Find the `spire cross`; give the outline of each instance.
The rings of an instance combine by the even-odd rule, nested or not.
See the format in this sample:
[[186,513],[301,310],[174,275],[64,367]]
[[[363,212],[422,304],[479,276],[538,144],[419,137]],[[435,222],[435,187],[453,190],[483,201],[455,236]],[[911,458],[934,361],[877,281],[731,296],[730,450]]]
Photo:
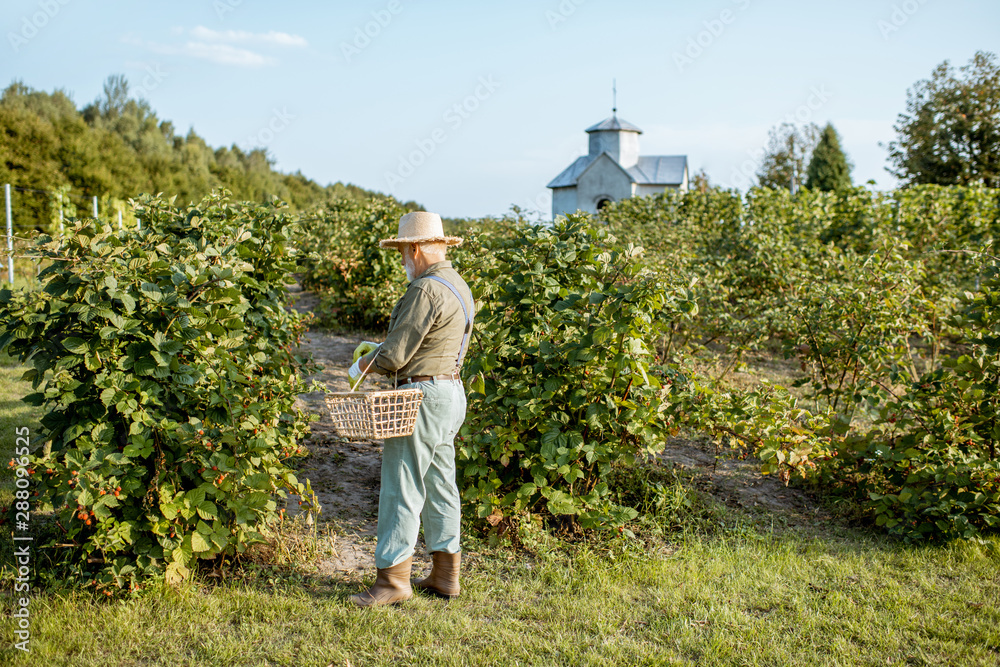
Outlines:
[[613,114],[616,114],[617,110],[617,96],[616,83],[616,79],[613,79]]

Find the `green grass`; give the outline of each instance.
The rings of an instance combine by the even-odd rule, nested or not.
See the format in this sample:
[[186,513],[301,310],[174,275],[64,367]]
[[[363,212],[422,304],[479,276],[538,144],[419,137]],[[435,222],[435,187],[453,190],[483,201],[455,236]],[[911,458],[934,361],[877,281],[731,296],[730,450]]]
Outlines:
[[[360,584],[310,575],[276,579],[264,576],[212,588],[197,586],[122,602],[95,601],[87,594],[36,594],[32,602],[32,653],[17,657],[16,665],[385,665],[408,664],[500,665],[647,665],[670,664],[727,665],[994,665],[1000,663],[1000,625],[997,541],[930,548],[905,548],[863,535],[808,539],[793,534],[744,533],[682,539],[667,556],[623,540],[530,556],[501,549],[479,552],[464,569],[462,596],[451,603],[420,596],[396,608],[354,609],[346,599]],[[0,632],[9,638],[11,622],[4,620]]]
[[32,392],[31,383],[20,380],[26,368],[0,350],[0,444],[0,498],[0,505],[7,505],[12,497],[11,493],[13,474],[7,464],[12,456],[16,428],[27,426],[31,429],[32,437],[37,436],[42,409],[22,403],[21,398]]
[[[40,285],[37,279],[38,267],[33,261],[22,259],[15,259],[14,283],[13,288],[18,289],[24,287],[30,289],[36,289]],[[11,288],[7,270],[7,258],[3,256],[0,271],[0,288]]]
[[[912,548],[866,532],[834,525],[808,530],[771,530],[730,509],[717,515],[727,525],[708,534],[686,533],[666,541],[617,538],[566,544],[531,528],[523,536],[527,551],[489,547],[468,538],[461,597],[451,602],[420,596],[398,607],[358,610],[346,599],[371,581],[317,575],[313,558],[330,552],[324,548],[312,549],[290,528],[291,565],[258,568],[214,585],[210,578],[178,590],[154,590],[137,599],[110,601],[79,591],[31,591],[31,653],[12,650],[14,624],[9,617],[0,618],[0,661],[21,665],[357,665],[1000,665],[1000,540]],[[0,358],[0,415],[5,453],[12,445],[13,426],[28,424],[36,434],[38,413],[17,400],[31,389],[8,359]],[[0,540],[0,552],[9,566],[11,543],[7,532]],[[4,465],[1,495],[10,500],[10,474]],[[11,608],[11,581],[3,581],[5,611]]]

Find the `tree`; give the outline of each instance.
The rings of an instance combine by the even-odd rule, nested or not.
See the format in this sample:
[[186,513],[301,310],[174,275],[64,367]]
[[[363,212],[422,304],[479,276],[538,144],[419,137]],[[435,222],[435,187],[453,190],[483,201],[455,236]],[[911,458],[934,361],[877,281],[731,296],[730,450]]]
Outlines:
[[703,168],[690,179],[689,190],[698,192],[704,194],[708,192],[714,188],[705,170]]
[[774,189],[783,188],[790,189],[794,178],[796,182],[800,182],[805,172],[805,166],[818,140],[820,133],[819,127],[812,123],[800,127],[786,122],[770,130],[769,142],[757,174],[760,186]]
[[0,182],[9,183],[15,188],[12,194],[12,212],[15,223],[21,228],[16,232],[16,236],[27,236],[27,226],[43,228],[47,221],[51,219],[49,200],[43,191],[65,183],[65,178],[61,175],[58,145],[59,140],[51,125],[24,109],[10,108],[0,104]]
[[841,147],[839,137],[832,124],[828,123],[823,130],[818,143],[813,151],[807,170],[807,177],[806,187],[826,191],[836,191],[853,187],[850,173],[852,166],[848,161]]
[[128,81],[122,73],[117,75],[112,75],[107,78],[103,87],[104,98],[98,102],[101,114],[106,118],[112,118],[121,114],[124,110],[130,98]]
[[980,51],[964,66],[955,71],[946,60],[934,70],[930,79],[919,81],[907,92],[906,113],[900,114],[894,127],[898,137],[887,145],[891,166],[886,169],[906,185],[926,184],[959,185],[982,184],[988,187],[1000,187],[1000,73],[995,54]]

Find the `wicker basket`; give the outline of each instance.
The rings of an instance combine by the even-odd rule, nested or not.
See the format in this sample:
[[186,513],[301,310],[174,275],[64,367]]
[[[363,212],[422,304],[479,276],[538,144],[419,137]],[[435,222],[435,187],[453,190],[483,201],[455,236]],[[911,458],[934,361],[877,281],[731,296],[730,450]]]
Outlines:
[[339,392],[327,394],[326,400],[335,430],[341,437],[363,439],[380,439],[411,435],[414,430],[418,411],[422,401],[423,393],[419,388],[363,392]]

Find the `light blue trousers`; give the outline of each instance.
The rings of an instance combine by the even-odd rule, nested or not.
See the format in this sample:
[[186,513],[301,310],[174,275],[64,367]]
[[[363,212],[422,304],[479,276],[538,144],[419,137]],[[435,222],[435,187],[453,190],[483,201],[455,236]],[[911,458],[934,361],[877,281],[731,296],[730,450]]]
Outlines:
[[460,553],[460,530],[461,508],[456,479],[454,439],[466,416],[466,396],[461,381],[432,380],[399,387],[422,389],[423,397],[413,435],[386,439],[383,447],[375,560],[377,568],[382,569],[395,565],[413,555],[421,523],[423,526],[425,544],[429,552]]

